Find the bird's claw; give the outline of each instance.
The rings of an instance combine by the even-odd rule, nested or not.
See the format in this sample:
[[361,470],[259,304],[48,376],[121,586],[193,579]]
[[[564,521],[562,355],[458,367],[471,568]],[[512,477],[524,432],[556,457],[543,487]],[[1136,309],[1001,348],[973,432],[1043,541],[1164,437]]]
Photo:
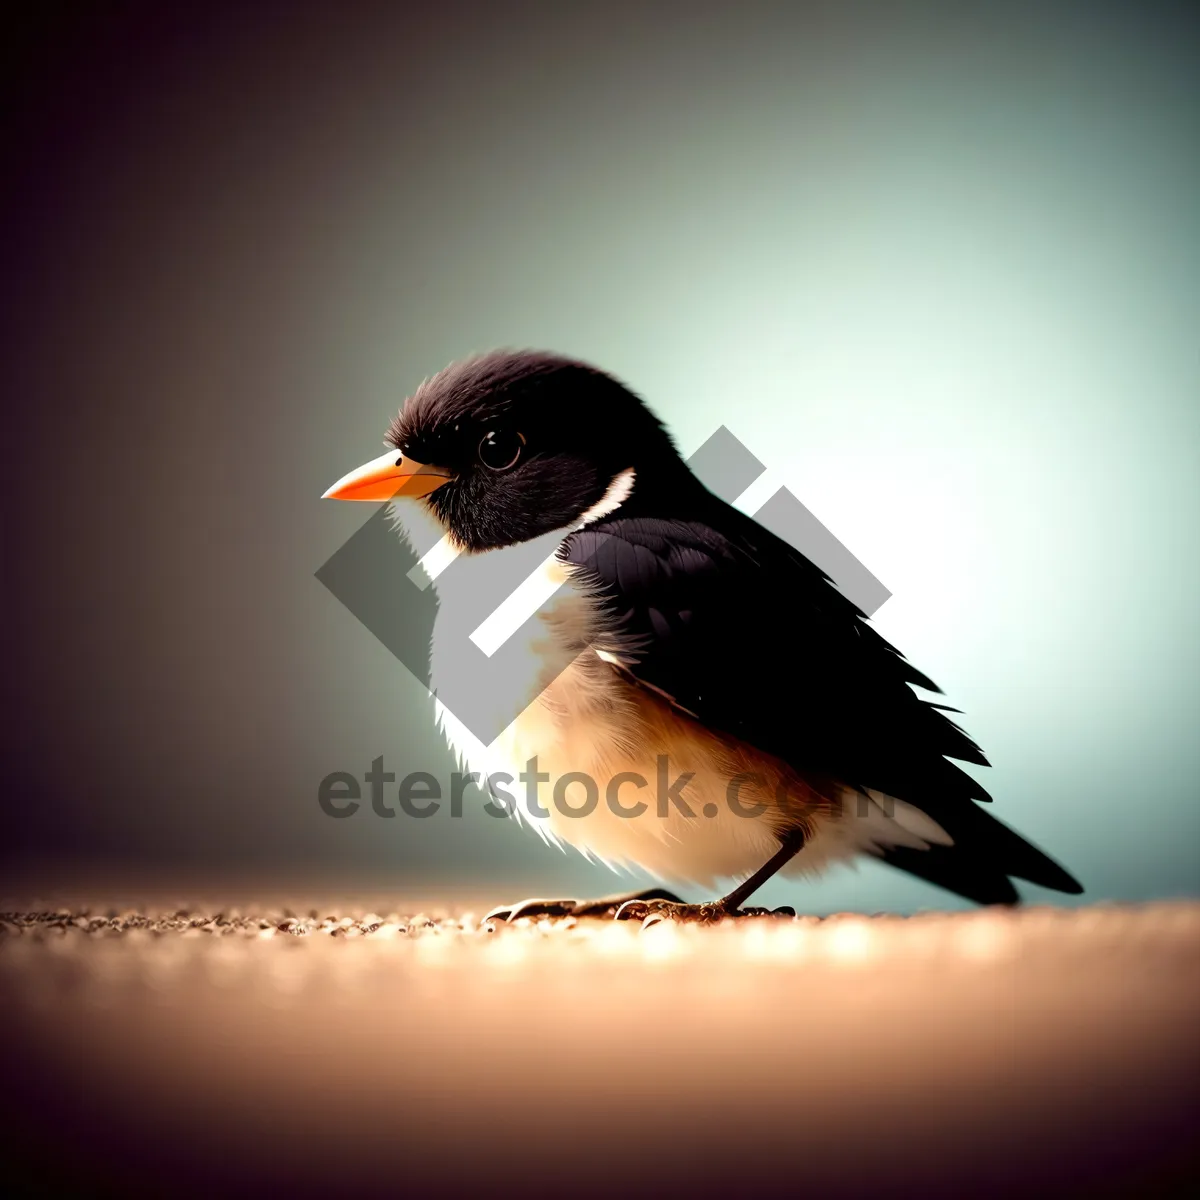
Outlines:
[[673,893],[660,888],[651,888],[632,895],[624,894],[585,901],[574,899],[560,899],[556,900],[536,898],[527,899],[517,903],[497,906],[484,917],[484,923],[491,921],[502,921],[511,923],[523,917],[616,917],[624,905],[630,903],[682,903]]
[[721,900],[696,904],[688,904],[663,900],[647,900],[631,899],[620,906],[615,915],[617,920],[639,920],[645,929],[666,920],[684,923],[712,924],[728,918],[764,917],[778,917],[795,918],[795,910],[787,905],[774,910],[760,907],[734,907]]
[[631,899],[620,906],[615,915],[616,920],[638,920],[645,928],[665,920],[693,923],[714,923],[731,914],[720,901],[697,904],[690,904],[660,900],[647,900]]
[[510,923],[521,917],[539,917],[543,916],[562,917],[574,915],[574,910],[580,902],[576,900],[555,900],[532,898],[512,904],[500,905],[490,911],[484,918],[484,922],[498,920]]

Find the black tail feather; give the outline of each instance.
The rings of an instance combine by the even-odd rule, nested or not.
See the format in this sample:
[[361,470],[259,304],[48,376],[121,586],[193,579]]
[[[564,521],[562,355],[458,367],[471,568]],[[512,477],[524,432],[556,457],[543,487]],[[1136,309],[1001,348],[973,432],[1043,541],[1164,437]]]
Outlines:
[[1005,874],[974,863],[951,847],[933,846],[926,850],[896,847],[883,851],[881,856],[888,864],[982,905],[1018,905],[1020,898],[1011,881]]
[[1009,877],[1014,877],[1069,894],[1080,894],[1084,889],[1075,878],[1040,850],[987,812],[972,804],[957,811],[953,821],[946,821],[939,812],[937,818],[955,842],[952,846],[933,845],[927,850],[896,846],[882,853],[883,859],[891,865],[981,904],[1017,904],[1021,901]]

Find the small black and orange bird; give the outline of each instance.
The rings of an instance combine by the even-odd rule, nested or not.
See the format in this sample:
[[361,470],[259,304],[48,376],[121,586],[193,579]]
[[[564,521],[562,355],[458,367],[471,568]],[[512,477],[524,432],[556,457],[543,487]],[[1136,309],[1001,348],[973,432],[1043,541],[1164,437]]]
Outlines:
[[[500,556],[551,533],[553,550],[531,581],[540,619],[520,625],[521,714],[486,746],[439,703],[439,720],[461,758],[493,789],[496,777],[512,783],[536,757],[538,774],[515,809],[551,842],[566,842],[609,864],[636,864],[660,878],[711,885],[723,878],[743,881],[720,901],[689,906],[657,888],[619,902],[533,901],[503,907],[503,914],[619,912],[621,916],[714,918],[739,913],[749,895],[775,873],[810,873],[865,853],[981,904],[1016,904],[1014,877],[1073,894],[1083,890],[1070,874],[979,805],[991,799],[977,780],[949,760],[988,765],[976,743],[936,705],[913,690],[941,691],[874,630],[863,613],[808,558],[705,488],[684,462],[662,424],[629,389],[599,368],[543,352],[496,352],[454,364],[424,382],[406,402],[387,434],[390,451],[335,483],[327,497],[389,502],[403,533],[441,541],[422,559],[434,581],[446,567]],[[556,782],[567,776],[591,781],[605,803],[564,805]],[[434,692],[455,645],[439,637],[438,614],[431,651]]]

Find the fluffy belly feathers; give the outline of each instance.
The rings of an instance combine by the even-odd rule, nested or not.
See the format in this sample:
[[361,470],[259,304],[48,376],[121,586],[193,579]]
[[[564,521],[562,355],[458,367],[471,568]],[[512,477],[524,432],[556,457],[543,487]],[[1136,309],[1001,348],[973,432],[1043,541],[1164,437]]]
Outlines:
[[[636,683],[616,664],[621,656],[619,636],[604,628],[597,602],[560,563],[552,561],[541,568],[559,589],[528,628],[518,657],[530,700],[525,710],[490,745],[484,745],[439,701],[439,722],[466,768],[500,785],[512,801],[514,813],[552,843],[569,845],[612,866],[635,865],[664,879],[710,886],[718,879],[747,876],[768,860],[778,848],[780,833],[801,827],[808,841],[788,872],[812,872],[880,844],[926,844],[898,823],[893,802],[807,781],[778,759],[710,730],[663,697]],[[432,660],[435,693],[440,664],[455,646],[440,644],[435,624]]]

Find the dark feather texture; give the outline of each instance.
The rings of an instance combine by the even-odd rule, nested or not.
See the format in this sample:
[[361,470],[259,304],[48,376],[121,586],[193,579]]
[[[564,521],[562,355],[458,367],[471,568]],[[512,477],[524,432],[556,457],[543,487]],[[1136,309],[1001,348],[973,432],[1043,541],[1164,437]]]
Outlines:
[[[427,502],[462,547],[475,552],[523,542],[548,531],[567,527],[602,497],[613,476],[628,465],[632,446],[659,461],[685,470],[660,422],[631,392],[610,376],[583,363],[541,352],[497,352],[451,365],[419,386],[387,431],[388,442],[409,457],[450,470],[453,480],[433,493]],[[481,463],[478,452],[481,440],[496,433],[522,438],[523,448],[513,468],[494,472]]]
[[668,493],[640,487],[617,513],[569,536],[561,553],[596,582],[635,653],[633,675],[669,695],[705,723],[783,759],[801,773],[828,778],[904,800],[929,814],[956,841],[953,848],[893,851],[883,857],[894,865],[983,903],[1015,901],[1010,874],[1072,893],[1082,889],[1065,871],[974,803],[991,799],[981,785],[949,759],[985,766],[987,761],[975,742],[936,705],[918,697],[909,685],[937,690],[867,623],[866,617],[805,557],[692,480]]

